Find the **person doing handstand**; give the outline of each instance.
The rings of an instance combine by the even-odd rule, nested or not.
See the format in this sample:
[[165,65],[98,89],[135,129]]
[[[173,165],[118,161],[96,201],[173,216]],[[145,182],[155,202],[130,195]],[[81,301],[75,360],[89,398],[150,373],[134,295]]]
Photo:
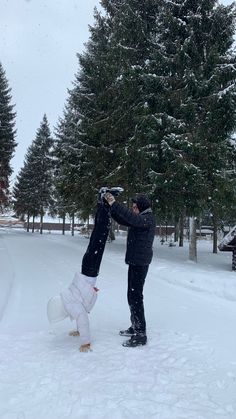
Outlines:
[[79,335],[81,343],[80,352],[87,352],[91,350],[91,339],[90,334],[88,313],[92,310],[97,298],[96,280],[98,275],[110,227],[110,206],[103,197],[108,190],[114,197],[124,190],[121,188],[104,188],[100,188],[99,201],[97,205],[94,228],[91,235],[88,247],[82,259],[81,272],[76,272],[72,282],[69,287],[60,293],[60,295],[54,297],[49,300],[47,310],[49,321],[53,323],[62,320],[70,315],[71,320],[75,319],[77,327],[76,331],[70,333],[71,336]]

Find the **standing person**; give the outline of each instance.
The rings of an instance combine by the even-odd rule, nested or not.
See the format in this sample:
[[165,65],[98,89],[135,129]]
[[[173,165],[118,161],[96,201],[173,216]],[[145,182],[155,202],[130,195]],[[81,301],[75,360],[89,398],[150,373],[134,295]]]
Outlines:
[[149,266],[151,262],[153,254],[152,246],[155,234],[155,219],[152,212],[150,200],[146,195],[140,194],[135,198],[132,199],[132,211],[117,202],[112,194],[106,193],[105,198],[111,207],[111,215],[113,219],[122,225],[128,226],[127,247],[126,251],[125,262],[129,265],[128,270],[128,282],[127,297],[130,310],[130,315],[131,325],[127,330],[123,330],[118,333],[122,336],[127,336],[131,338],[124,342],[122,346],[129,347],[134,347],[147,344],[146,325],[143,300],[143,289]]
[[90,239],[89,244],[82,260],[81,272],[76,272],[72,282],[69,287],[60,293],[60,295],[54,297],[49,300],[47,308],[48,318],[50,322],[56,322],[62,320],[68,316],[72,319],[76,319],[77,330],[69,334],[74,336],[79,335],[81,343],[80,352],[87,352],[91,350],[91,343],[88,314],[91,310],[96,302],[97,296],[96,280],[98,275],[109,231],[110,223],[110,208],[107,202],[104,198],[105,194],[109,189],[111,197],[113,193],[116,197],[124,189],[120,188],[101,188],[100,190],[94,227]]

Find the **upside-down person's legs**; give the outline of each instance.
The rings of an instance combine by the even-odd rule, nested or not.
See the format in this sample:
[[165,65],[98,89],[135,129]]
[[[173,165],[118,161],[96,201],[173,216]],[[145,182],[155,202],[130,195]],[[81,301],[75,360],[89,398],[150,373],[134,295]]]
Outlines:
[[87,276],[92,277],[97,277],[99,273],[100,266],[102,259],[107,239],[109,233],[110,221],[110,209],[108,204],[102,203],[103,204],[98,204],[95,219],[95,224],[90,239],[89,244],[83,258],[82,262],[82,266],[81,273]]
[[[72,282],[68,288],[63,291],[57,296],[50,300],[48,304],[48,317],[50,322],[56,322],[68,316],[76,321],[77,330],[70,333],[71,336],[80,336],[80,352],[87,352],[91,350],[89,324],[88,314],[91,310],[96,300],[96,293],[98,290],[95,286],[101,263],[109,231],[110,223],[110,208],[108,204],[102,201],[98,204],[94,228],[90,238],[89,244],[82,261],[81,273],[76,272]],[[83,298],[81,301],[81,294]]]
[[[64,302],[71,317],[76,319],[77,330],[72,331],[68,334],[71,336],[80,336],[81,344],[80,351],[87,352],[90,348],[90,337],[88,316],[88,312],[90,312],[91,304],[94,299],[93,293],[99,291],[95,286],[99,270],[109,231],[110,221],[110,213],[109,206],[104,202],[102,202],[97,205],[97,210],[95,218],[94,228],[91,235],[88,246],[83,258],[81,271],[82,277],[77,273],[74,278],[71,286],[70,286],[68,291],[63,293]],[[85,303],[88,298],[88,306],[90,309],[79,300],[77,300],[79,294],[85,292]],[[88,284],[84,289],[84,281]],[[91,294],[90,289],[94,289]]]

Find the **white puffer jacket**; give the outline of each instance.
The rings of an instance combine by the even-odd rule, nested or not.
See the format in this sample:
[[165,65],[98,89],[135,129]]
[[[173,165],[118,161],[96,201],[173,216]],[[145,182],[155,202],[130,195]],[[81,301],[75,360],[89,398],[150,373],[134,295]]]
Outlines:
[[88,314],[93,307],[96,301],[97,297],[97,293],[94,288],[96,280],[96,278],[87,277],[80,273],[76,273],[72,282],[68,289],[64,290],[61,294],[62,300],[65,308],[71,318],[76,320],[78,330],[80,334],[81,344],[90,343],[90,335]]

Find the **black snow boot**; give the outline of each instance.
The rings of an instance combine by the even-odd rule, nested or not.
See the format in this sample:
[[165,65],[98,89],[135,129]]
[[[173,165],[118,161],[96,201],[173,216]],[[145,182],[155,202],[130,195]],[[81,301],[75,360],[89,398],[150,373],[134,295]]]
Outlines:
[[106,193],[110,193],[115,197],[120,196],[118,195],[124,191],[125,190],[121,187],[110,187],[112,188],[106,187],[101,187],[99,191],[98,202],[101,203],[103,202],[103,199]]
[[139,335],[135,334],[128,340],[122,343],[124,344],[121,344],[125,347],[135,347],[145,345],[147,343],[147,339],[146,335]]
[[120,195],[120,193],[121,193],[125,190],[121,187],[111,187],[113,188],[109,188],[107,192],[111,193],[114,197],[116,197]]
[[119,333],[120,336],[125,336],[130,337],[134,335],[135,334],[134,329],[131,325],[127,330],[121,330]]

